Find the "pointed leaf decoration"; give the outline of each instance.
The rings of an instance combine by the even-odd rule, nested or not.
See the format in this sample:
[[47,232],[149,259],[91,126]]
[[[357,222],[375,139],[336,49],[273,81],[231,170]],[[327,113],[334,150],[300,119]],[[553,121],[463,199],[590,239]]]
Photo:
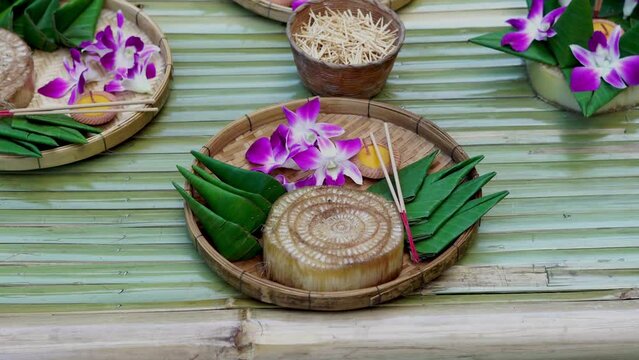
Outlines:
[[74,129],[57,126],[43,125],[33,123],[23,118],[14,118],[11,123],[11,127],[15,129],[26,131],[65,141],[66,142],[74,144],[86,144],[87,142],[86,138],[81,133]]
[[87,125],[79,122],[68,116],[60,114],[48,114],[44,115],[29,115],[25,117],[28,119],[34,121],[37,123],[45,123],[51,125],[57,125],[76,129],[78,130],[97,134],[102,132],[102,129]]
[[[405,202],[409,202],[414,200],[417,192],[421,187],[432,163],[440,151],[435,151],[417,161],[399,170],[398,175],[400,179],[400,183]],[[381,180],[369,187],[367,191],[380,195],[392,201],[392,196],[385,180]]]
[[55,42],[55,33],[53,15],[55,11],[59,6],[58,0],[35,0],[25,9],[23,15],[14,19],[14,27],[20,29],[21,35],[28,44],[33,48],[40,49],[46,51],[53,51],[59,47]]
[[460,235],[474,224],[494,206],[509,194],[507,190],[476,199],[472,200],[467,203],[451,218],[440,228],[434,236],[424,241],[415,244],[421,259],[429,259],[435,257],[451,245]]
[[624,33],[620,40],[620,52],[622,57],[633,55],[639,55],[639,26],[635,26],[630,29]]
[[470,42],[497,50],[526,59],[551,65],[558,65],[553,54],[545,42],[535,41],[531,44],[530,48],[524,52],[520,52],[514,51],[510,46],[501,46],[501,40],[505,34],[513,31],[512,29],[508,29],[497,32],[490,33],[470,39]]
[[225,190],[212,184],[190,172],[181,166],[177,166],[179,171],[207,203],[209,208],[215,213],[221,217],[240,226],[250,233],[253,233],[261,229],[266,220],[267,215],[259,207],[249,200],[243,197]]
[[103,0],[71,0],[58,9],[55,13],[55,19],[57,38],[58,42],[68,47],[78,47],[81,42],[87,40],[91,40],[94,35],[97,22],[103,6]]
[[18,144],[26,148],[36,154],[40,157],[42,156],[40,149],[35,145],[29,142],[24,141],[20,140],[15,140],[15,139],[11,141],[13,141]]
[[9,119],[0,119],[0,136],[14,140],[18,140],[25,141],[37,144],[45,145],[53,147],[57,147],[58,143],[52,138],[47,136],[36,134],[21,130],[15,129],[11,127]]
[[[612,86],[603,80],[600,87],[596,91],[592,92],[587,91],[583,92],[574,92],[573,94],[582,111],[583,115],[587,117],[591,116],[602,107],[623,91],[623,89],[619,89]],[[568,85],[570,85],[570,77],[573,69],[564,69],[563,72]]]
[[563,68],[568,67],[572,67],[579,64],[569,48],[569,45],[576,44],[586,48],[588,47],[588,42],[593,33],[592,12],[592,7],[589,0],[573,0],[563,14],[557,21],[554,27],[557,33],[554,37],[547,40],[559,66]]
[[19,144],[8,139],[0,138],[0,154],[7,154],[20,156],[31,157],[41,157],[41,155]]
[[0,9],[0,27],[7,29],[16,33],[22,37],[23,35],[20,29],[14,29],[14,18],[17,16],[21,16],[24,10],[28,4],[28,0],[19,0],[10,2],[4,1],[0,4],[2,6]]
[[186,203],[193,213],[219,253],[230,261],[236,261],[249,259],[259,254],[261,250],[261,248],[256,238],[238,225],[228,221],[219,216],[189,195],[184,189],[174,182],[173,185],[184,199]]

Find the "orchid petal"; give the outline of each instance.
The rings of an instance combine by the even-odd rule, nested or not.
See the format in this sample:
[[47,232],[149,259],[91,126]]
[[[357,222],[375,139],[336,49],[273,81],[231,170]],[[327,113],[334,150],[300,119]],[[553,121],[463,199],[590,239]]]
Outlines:
[[612,70],[607,73],[609,74],[604,75],[603,78],[605,81],[614,87],[619,89],[623,89],[627,87],[626,85],[619,74],[616,69],[612,69]]
[[125,47],[131,47],[131,46],[135,48],[136,52],[139,52],[143,50],[145,45],[141,38],[137,36],[131,36],[126,40],[125,45]]
[[346,131],[342,127],[336,124],[324,123],[319,123],[314,126],[314,130],[316,131],[317,135],[321,137],[328,138],[336,137],[341,135]]
[[104,87],[104,91],[112,93],[121,92],[126,91],[126,90],[123,85],[121,80],[116,80],[109,81]]
[[292,126],[296,126],[298,122],[298,117],[296,113],[287,108],[283,106],[282,109],[283,113],[284,113],[289,125]]
[[607,46],[608,41],[605,34],[603,32],[599,31],[595,31],[590,39],[588,43],[588,47],[590,51],[595,52],[599,46],[604,47],[602,48],[607,48],[608,44]]
[[356,139],[340,140],[335,141],[335,145],[340,158],[346,160],[351,158],[355,156],[361,150],[362,146],[362,141],[358,138],[354,138]]
[[345,184],[345,177],[343,171],[340,171],[335,174],[331,175],[332,174],[327,174],[325,181],[324,181],[326,185],[331,186],[341,186]]
[[361,172],[359,169],[353,162],[349,161],[345,161],[342,165],[343,167],[344,175],[345,175],[353,180],[356,184],[361,185],[363,182],[363,180]]
[[560,7],[551,11],[545,16],[543,18],[541,22],[541,26],[543,29],[546,25],[549,28],[553,26],[556,22],[563,14],[566,10],[566,7]]
[[121,10],[118,10],[116,17],[117,17],[117,26],[120,28],[122,28],[124,24],[124,16]]
[[589,51],[578,45],[569,45],[570,49],[577,60],[583,65],[587,67],[595,67],[595,61],[593,53]]
[[292,158],[300,168],[300,169],[305,171],[309,170],[316,169],[321,166],[322,159],[322,155],[318,149],[314,147],[311,147],[306,150],[299,153]]
[[102,43],[108,48],[112,49],[113,50],[117,49],[118,45],[117,45],[113,35],[113,30],[112,32],[111,26],[107,26],[103,31],[102,39]]
[[590,91],[594,91],[600,86],[601,82],[601,75],[598,69],[594,68],[584,67],[577,67],[572,70],[570,82],[570,87],[573,92]]
[[74,48],[71,48],[70,51],[71,59],[75,62],[81,62],[81,52],[78,50]]
[[115,69],[116,55],[116,51],[112,51],[108,53],[101,57],[100,62],[103,67],[107,70],[110,71]]
[[633,55],[620,59],[616,69],[619,74],[626,84],[630,86],[635,86],[639,85],[639,55]]
[[512,18],[505,21],[517,30],[520,31],[525,30],[529,22],[529,20],[525,18]]
[[265,165],[251,168],[252,171],[256,171],[261,172],[267,174],[269,174],[274,170],[278,168],[278,165],[276,164],[271,164],[273,163]]
[[47,97],[56,98],[60,98],[67,94],[72,88],[74,84],[62,78],[56,78],[38,89],[38,93]]
[[145,74],[147,79],[151,79],[155,78],[157,73],[156,68],[154,63],[149,63],[146,68],[146,74]]
[[337,155],[337,149],[334,143],[330,140],[329,139],[320,137],[319,139],[318,137],[318,144],[317,144],[320,152],[322,153],[323,157],[332,157],[336,155]]
[[326,179],[326,174],[324,170],[322,169],[318,169],[314,172],[313,176],[315,179],[315,185],[319,186],[323,185]]
[[303,187],[320,185],[322,184],[317,184],[317,180],[315,176],[312,174],[307,177],[299,180],[295,183],[295,188],[298,189]]
[[638,1],[636,0],[625,0],[623,8],[623,15],[624,19],[629,17],[633,12],[638,3]]
[[246,159],[250,162],[254,164],[264,165],[269,163],[273,161],[273,150],[270,143],[269,138],[263,137],[254,141],[247,151],[245,155]]
[[531,33],[520,31],[522,32],[514,32],[508,33],[504,35],[501,41],[501,46],[510,45],[512,49],[518,52],[524,52],[529,48],[532,43],[534,39],[534,35],[530,34]]
[[620,55],[619,43],[621,38],[622,30],[621,26],[617,25],[612,32],[608,41],[608,46],[610,53],[614,59],[619,59]]
[[297,109],[296,112],[298,116],[303,122],[310,123],[314,123],[319,115],[320,109],[320,102],[319,97],[315,97]]
[[291,4],[291,7],[293,11],[294,11],[299,7],[306,3],[309,0],[293,0]]
[[543,5],[544,1],[542,0],[532,0],[532,1],[529,13],[527,18],[531,20],[536,19],[542,19],[543,15]]

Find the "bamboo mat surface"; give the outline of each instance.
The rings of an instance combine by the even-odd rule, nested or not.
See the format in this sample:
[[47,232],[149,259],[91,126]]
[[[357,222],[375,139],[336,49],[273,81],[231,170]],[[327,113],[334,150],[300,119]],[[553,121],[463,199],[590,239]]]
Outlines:
[[[487,193],[507,189],[512,193],[484,218],[478,238],[458,264],[420,291],[372,310],[335,314],[292,312],[247,299],[223,282],[206,267],[187,235],[181,202],[170,181],[182,182],[174,164],[190,165],[190,149],[197,149],[230,121],[267,105],[309,96],[298,79],[282,24],[255,16],[229,0],[183,1],[139,1],[167,35],[174,55],[175,75],[171,97],[160,115],[132,139],[100,156],[68,166],[24,173],[0,173],[0,325],[0,345],[11,358],[48,358],[102,349],[96,359],[154,354],[159,358],[258,358],[301,358],[304,354],[316,358],[385,358],[396,343],[398,355],[412,356],[426,350],[447,359],[467,349],[462,355],[493,354],[504,343],[499,358],[573,358],[548,356],[550,349],[587,359],[604,358],[614,352],[622,358],[638,352],[639,284],[639,110],[631,110],[590,119],[558,110],[534,97],[520,59],[467,43],[468,38],[497,29],[508,18],[525,14],[524,0],[416,0],[399,12],[407,28],[406,40],[386,87],[376,100],[392,103],[429,118],[451,134],[471,155],[485,154],[479,173],[496,171],[499,175],[484,188]],[[40,336],[37,347],[22,338],[8,335],[12,332],[58,333],[62,341]],[[95,344],[87,339],[106,335],[95,324],[111,325],[109,340]],[[299,341],[292,335],[306,332]],[[593,346],[604,338],[606,346]]]

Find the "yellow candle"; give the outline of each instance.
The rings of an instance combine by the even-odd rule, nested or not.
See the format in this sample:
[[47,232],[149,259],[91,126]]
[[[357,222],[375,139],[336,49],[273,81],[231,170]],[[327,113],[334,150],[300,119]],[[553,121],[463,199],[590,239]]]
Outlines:
[[608,39],[614,29],[617,25],[617,24],[611,21],[603,19],[593,19],[593,25],[594,31],[598,31],[602,32]]
[[[381,169],[380,163],[377,156],[373,145],[370,145],[363,147],[357,155],[359,164],[360,164],[371,169]],[[387,170],[390,165],[390,155],[388,149],[382,145],[378,146],[382,158],[387,168]]]

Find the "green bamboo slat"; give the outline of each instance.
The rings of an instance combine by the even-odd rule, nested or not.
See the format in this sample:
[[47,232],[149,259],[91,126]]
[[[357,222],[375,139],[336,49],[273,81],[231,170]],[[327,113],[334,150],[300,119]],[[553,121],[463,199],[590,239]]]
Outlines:
[[156,244],[151,246],[147,245],[105,245],[93,244],[89,245],[73,244],[0,244],[0,257],[6,263],[81,262],[85,263],[98,262],[134,262],[139,261],[155,263],[169,261],[169,262],[184,261],[198,263],[203,262],[191,244]]
[[185,229],[181,224],[173,227],[164,226],[160,227],[128,228],[96,225],[88,227],[55,226],[47,227],[3,227],[0,233],[0,244],[83,244],[126,245],[140,245],[145,244],[150,246],[166,244],[192,244]]

